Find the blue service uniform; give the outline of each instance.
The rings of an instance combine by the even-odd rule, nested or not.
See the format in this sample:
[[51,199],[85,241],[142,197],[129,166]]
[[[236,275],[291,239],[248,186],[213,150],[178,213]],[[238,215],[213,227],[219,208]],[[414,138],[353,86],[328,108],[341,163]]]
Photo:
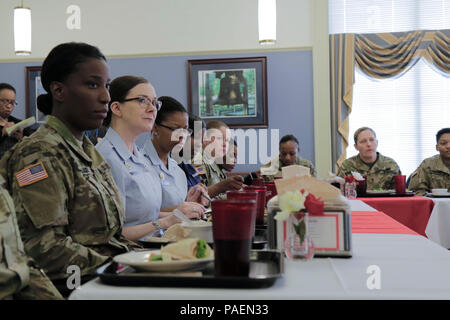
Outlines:
[[130,152],[125,143],[119,135],[114,129],[109,128],[105,136],[96,146],[98,150],[109,164],[115,181],[122,196],[125,209],[125,220],[124,227],[133,226],[147,223],[158,218],[162,201],[162,193],[159,176],[152,168],[143,154],[135,145],[133,153]]
[[157,173],[160,181],[162,192],[162,202],[161,209],[179,205],[185,201],[188,192],[187,183],[187,179],[185,173],[181,170],[176,161],[169,157],[168,160],[168,169],[159,157],[151,139],[149,139],[144,145],[143,150],[144,156],[149,160],[152,167]]
[[201,180],[199,174],[194,166],[190,163],[180,162],[179,166],[184,172],[186,176],[187,180],[187,186],[188,190],[192,187],[198,184],[201,184]]

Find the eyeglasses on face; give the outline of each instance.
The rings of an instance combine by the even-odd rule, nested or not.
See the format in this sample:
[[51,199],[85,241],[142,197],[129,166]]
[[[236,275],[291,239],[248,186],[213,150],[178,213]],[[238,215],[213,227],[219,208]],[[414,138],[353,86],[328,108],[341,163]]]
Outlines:
[[163,124],[158,123],[157,125],[168,129],[172,131],[174,131],[179,130],[182,134],[186,134],[187,136],[191,136],[193,132],[193,130],[189,128],[186,129],[182,128],[173,128]]
[[138,101],[139,105],[144,108],[147,108],[152,105],[153,106],[159,111],[162,105],[162,102],[156,99],[152,100],[146,97],[133,97],[135,98],[131,98],[125,99],[119,102],[123,102],[134,101],[134,100]]
[[9,105],[10,104],[14,107],[18,105],[17,101],[8,99],[0,99],[0,103],[5,106]]

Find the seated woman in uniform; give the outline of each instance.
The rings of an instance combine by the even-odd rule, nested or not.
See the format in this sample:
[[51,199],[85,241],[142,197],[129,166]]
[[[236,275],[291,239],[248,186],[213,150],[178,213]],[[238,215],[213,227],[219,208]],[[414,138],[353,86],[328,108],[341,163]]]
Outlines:
[[377,151],[378,141],[375,132],[371,128],[365,127],[357,129],[354,135],[355,147],[359,152],[359,154],[344,161],[338,171],[337,175],[341,177],[350,176],[352,175],[351,171],[359,172],[362,176],[366,176],[367,180],[367,190],[381,189],[384,190],[395,189],[394,176],[401,174],[400,168],[394,160],[388,157],[382,155]]
[[[159,173],[155,171],[138,149],[135,143],[136,139],[143,133],[151,131],[161,103],[157,100],[155,91],[152,85],[144,78],[132,76],[123,76],[112,80],[110,87],[111,100],[108,115],[104,122],[105,125],[110,126],[106,134],[96,147],[110,165],[116,183],[121,193],[125,209],[125,223],[123,229],[123,234],[127,239],[136,240],[151,234],[158,235],[160,229],[165,229],[172,225],[181,221],[170,212],[160,212],[163,196]],[[176,207],[190,218],[197,218],[204,212],[204,208],[197,203],[179,201]],[[190,195],[198,198],[200,190]]]
[[222,164],[218,164],[219,168],[228,172],[232,172],[234,169],[236,165],[237,161],[237,156],[238,148],[237,143],[235,139],[233,139],[229,144],[229,148],[226,155],[224,155]]
[[157,173],[162,190],[162,205],[161,207],[163,211],[171,211],[184,201],[194,201],[200,204],[207,204],[208,200],[200,195],[201,193],[208,194],[206,189],[203,185],[198,185],[194,188],[187,189],[187,179],[185,174],[174,159],[171,158],[170,153],[181,151],[187,138],[192,132],[188,127],[188,115],[185,109],[181,103],[172,97],[163,96],[158,99],[162,104],[161,108],[156,117],[155,124],[152,131],[153,135],[143,146],[143,151],[145,156],[149,161],[153,168]]
[[108,165],[102,156],[85,135],[85,131],[100,127],[107,114],[110,98],[108,90],[109,82],[109,70],[104,56],[97,48],[87,44],[74,42],[61,44],[52,49],[42,64],[41,81],[47,94],[39,95],[37,102],[38,109],[48,116],[46,122],[31,136],[22,140],[4,155],[0,163],[0,170],[6,181],[6,186],[13,198],[21,234],[27,254],[31,256],[53,281],[61,280],[62,286],[66,288],[66,280],[71,274],[67,272],[69,266],[78,266],[82,276],[89,275],[94,276],[97,268],[109,260],[113,256],[139,247],[134,243],[127,240],[122,236],[122,228],[124,212],[121,198]]
[[[179,164],[180,168],[184,171],[188,181],[188,187],[202,183],[203,187],[207,181],[207,171],[202,164],[203,163],[202,156],[203,152],[210,142],[208,141],[206,136],[207,132],[207,127],[204,121],[199,117],[189,113],[189,128],[193,133],[187,138],[187,148],[190,148],[190,157],[183,153],[183,159],[184,161]],[[211,184],[207,186],[207,191],[210,198],[213,198],[230,190],[238,190],[242,188],[242,177],[238,176],[232,176]],[[197,167],[193,165],[197,163]]]
[[0,174],[0,237],[1,241],[0,246],[0,300],[7,300],[11,299],[24,300],[59,300],[64,299],[50,280],[45,274],[24,252],[23,243],[18,228],[15,210],[10,196],[3,186],[4,182],[4,178]]

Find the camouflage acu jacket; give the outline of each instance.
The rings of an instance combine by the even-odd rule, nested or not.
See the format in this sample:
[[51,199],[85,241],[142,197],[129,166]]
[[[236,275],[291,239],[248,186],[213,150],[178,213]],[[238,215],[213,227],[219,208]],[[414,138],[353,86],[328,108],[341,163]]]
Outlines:
[[[296,161],[295,164],[310,168],[310,172],[311,176],[315,177],[316,176],[316,172],[314,166],[311,161],[308,160],[300,157],[296,157]],[[282,167],[285,167],[284,166],[280,159],[278,159],[278,173],[275,175],[263,175],[264,180],[268,181],[272,181],[275,177],[282,177]],[[271,166],[271,162],[268,162],[262,166],[267,168]]]
[[428,192],[431,192],[431,189],[436,188],[445,188],[450,189],[450,171],[449,167],[444,164],[440,155],[439,154],[432,157],[423,160],[419,167],[415,170],[411,176],[411,180],[410,182],[409,189],[416,192],[416,194],[420,195],[424,195]]
[[46,124],[41,127],[31,136],[25,138],[11,149],[0,161],[0,172],[5,178],[8,189],[13,196],[20,230],[27,254],[33,258],[45,271],[51,279],[68,278],[67,268],[72,265],[76,265],[80,268],[82,275],[91,274],[112,256],[127,251],[133,243],[124,239],[121,234],[124,212],[119,192],[114,181],[108,164],[86,136],[81,146],[63,123],[55,117],[49,116]]
[[12,199],[8,193],[3,187],[4,179],[0,175],[0,299],[8,298],[23,299],[63,299],[59,292],[45,274],[36,268],[31,260],[25,255],[23,244],[20,236],[15,212]]
[[[192,163],[196,170],[201,181],[201,183],[208,187],[209,186],[216,184],[227,178],[222,170],[214,161],[214,160],[205,155],[199,153],[194,156],[193,163]],[[222,193],[215,196],[215,198],[220,199],[225,199],[227,194]]]
[[391,158],[384,156],[377,152],[377,160],[372,164],[368,164],[362,161],[359,154],[344,161],[338,171],[337,175],[341,177],[350,176],[352,171],[358,172],[362,175],[367,177],[367,190],[380,189],[388,190],[395,188],[394,176],[401,174],[400,168],[395,161]]

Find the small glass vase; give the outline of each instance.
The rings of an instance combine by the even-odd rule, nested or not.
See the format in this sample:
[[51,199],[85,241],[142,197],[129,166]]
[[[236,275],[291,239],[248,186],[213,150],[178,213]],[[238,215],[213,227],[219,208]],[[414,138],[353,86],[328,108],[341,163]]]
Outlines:
[[289,216],[286,226],[286,238],[284,244],[286,256],[290,259],[295,260],[309,260],[313,257],[314,253],[314,246],[311,238],[308,232],[308,212],[300,211],[301,212],[291,213]]

